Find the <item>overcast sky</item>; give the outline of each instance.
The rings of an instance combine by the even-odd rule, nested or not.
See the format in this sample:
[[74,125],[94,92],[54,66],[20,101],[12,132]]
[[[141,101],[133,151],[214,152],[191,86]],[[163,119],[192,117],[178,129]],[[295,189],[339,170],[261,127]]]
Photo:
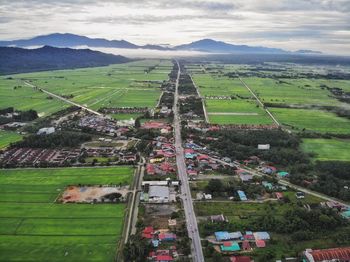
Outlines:
[[283,48],[288,50],[307,49],[319,50],[324,52],[350,55],[350,0],[208,0],[204,1],[188,0],[107,0],[100,1],[84,0],[0,0],[0,40],[7,40],[28,38],[33,36],[58,32],[66,32],[84,35],[91,37],[101,37],[109,39],[124,39],[139,44],[169,44],[174,45],[186,43],[204,38],[211,38],[237,44],[260,45],[271,47]]

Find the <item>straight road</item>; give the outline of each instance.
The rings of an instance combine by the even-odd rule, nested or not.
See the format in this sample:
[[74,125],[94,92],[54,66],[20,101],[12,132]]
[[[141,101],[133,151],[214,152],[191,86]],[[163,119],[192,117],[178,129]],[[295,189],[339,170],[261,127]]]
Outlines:
[[193,261],[198,262],[204,262],[204,258],[198,228],[196,217],[194,212],[193,205],[186,168],[183,148],[182,145],[181,131],[180,118],[178,108],[178,88],[180,75],[181,71],[178,61],[176,61],[178,68],[178,72],[176,82],[176,88],[174,98],[174,105],[173,109],[174,115],[174,133],[175,137],[176,159],[178,171],[179,178],[181,182],[181,198],[183,203],[185,214],[187,227],[189,238],[193,239],[191,247]]
[[87,107],[71,101],[65,98],[50,92],[42,88],[36,86],[26,81],[24,81],[25,84],[30,87],[34,88],[38,88],[38,90],[43,92],[51,96],[63,101],[67,103],[81,108],[91,113],[99,116],[103,116],[104,115],[100,113]]
[[279,126],[280,126],[280,124],[277,120],[272,114],[264,105],[261,101],[251,89],[241,78],[238,74],[237,74],[240,81],[250,92],[254,97],[259,104],[266,112],[271,118],[276,125]]

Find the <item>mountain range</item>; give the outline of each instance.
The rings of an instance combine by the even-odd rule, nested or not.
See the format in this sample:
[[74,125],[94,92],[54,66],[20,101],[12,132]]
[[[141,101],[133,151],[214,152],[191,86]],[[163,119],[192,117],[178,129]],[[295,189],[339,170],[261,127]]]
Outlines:
[[30,47],[35,46],[45,46],[45,45],[57,47],[76,47],[81,46],[109,48],[141,49],[160,50],[164,50],[199,51],[211,53],[271,53],[286,54],[290,53],[305,54],[310,54],[321,53],[317,51],[307,50],[301,50],[294,52],[287,51],[282,49],[259,46],[237,45],[211,39],[203,39],[187,44],[180,45],[173,47],[166,47],[159,45],[137,45],[124,40],[109,40],[101,38],[91,38],[68,33],[60,34],[62,33],[55,33],[53,34],[38,36],[29,39],[25,39],[8,41],[0,41],[0,46]]
[[59,48],[49,46],[45,46],[37,49],[26,49],[14,47],[0,47],[0,74],[5,74],[51,70],[66,69],[88,67],[104,66],[112,64],[128,62],[131,59],[117,55],[107,54],[100,52],[87,49],[81,49]]

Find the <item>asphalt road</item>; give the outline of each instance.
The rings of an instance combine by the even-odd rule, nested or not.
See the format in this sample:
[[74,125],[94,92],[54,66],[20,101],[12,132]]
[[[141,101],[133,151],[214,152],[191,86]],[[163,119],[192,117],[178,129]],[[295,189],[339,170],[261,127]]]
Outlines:
[[174,133],[175,137],[176,159],[178,171],[179,178],[181,182],[181,197],[183,204],[187,224],[188,236],[192,239],[192,243],[191,248],[193,261],[198,262],[204,262],[204,258],[198,228],[196,217],[194,212],[193,205],[189,183],[187,175],[184,154],[182,144],[181,131],[180,118],[178,110],[178,88],[180,73],[180,67],[178,61],[175,62],[178,64],[178,73],[176,83],[176,87],[174,101]]

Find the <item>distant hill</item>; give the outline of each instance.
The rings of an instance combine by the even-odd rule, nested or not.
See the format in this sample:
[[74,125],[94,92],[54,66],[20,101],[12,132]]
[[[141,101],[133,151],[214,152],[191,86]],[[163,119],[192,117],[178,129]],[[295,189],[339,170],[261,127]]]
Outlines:
[[305,54],[322,54],[322,52],[318,51],[309,50],[305,49],[307,50],[301,49],[303,50],[298,50],[294,53]]
[[241,45],[236,45],[210,39],[201,39],[203,40],[196,41],[189,44],[180,45],[175,47],[175,49],[180,50],[189,50],[202,51],[212,53],[268,53],[289,53],[289,52],[281,49],[264,47]]
[[19,47],[42,46],[47,45],[51,46],[60,47],[71,47],[84,46],[93,47],[116,48],[121,48],[136,49],[141,48],[145,49],[166,50],[167,48],[160,46],[154,45],[150,45],[140,46],[136,45],[124,40],[109,40],[101,38],[89,38],[89,37],[66,33],[65,34],[57,33],[53,33],[55,34],[43,35],[28,39],[17,40],[9,41],[0,41],[0,46],[14,46]]
[[92,38],[66,33],[64,34],[58,33],[45,35],[27,39],[8,41],[0,41],[0,46],[12,46],[21,47],[42,46],[46,45],[58,47],[74,47],[81,46],[109,48],[143,49],[158,50],[167,50],[198,51],[213,53],[274,53],[285,54],[289,53],[308,54],[315,54],[320,52],[309,50],[300,50],[296,52],[290,52],[282,49],[259,46],[237,45],[211,39],[203,39],[187,44],[179,45],[173,48],[150,44],[146,45],[136,45],[124,40],[109,40],[101,38]]
[[56,47],[45,46],[37,49],[26,49],[11,47],[0,47],[0,74],[4,74],[50,70],[65,69],[86,67],[103,66],[111,64],[128,62],[130,61],[127,57],[113,55],[87,49],[56,48]]

